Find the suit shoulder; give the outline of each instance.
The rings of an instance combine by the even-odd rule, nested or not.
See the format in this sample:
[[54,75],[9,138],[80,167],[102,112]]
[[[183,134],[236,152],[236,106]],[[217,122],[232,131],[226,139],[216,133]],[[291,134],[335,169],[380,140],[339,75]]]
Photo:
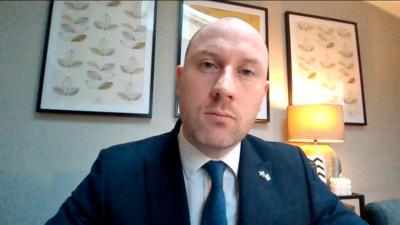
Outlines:
[[114,163],[121,163],[126,162],[132,164],[136,162],[141,164],[147,158],[151,158],[154,156],[160,155],[161,151],[165,150],[167,146],[174,142],[174,138],[176,141],[176,137],[170,133],[165,133],[159,135],[150,137],[140,140],[112,146],[102,150],[99,157],[104,159],[108,161],[114,161]]
[[295,153],[299,151],[300,150],[298,147],[285,143],[282,142],[266,141],[252,135],[247,135],[245,140],[247,139],[248,142],[257,147],[256,149],[259,149],[267,151],[279,151],[285,153]]

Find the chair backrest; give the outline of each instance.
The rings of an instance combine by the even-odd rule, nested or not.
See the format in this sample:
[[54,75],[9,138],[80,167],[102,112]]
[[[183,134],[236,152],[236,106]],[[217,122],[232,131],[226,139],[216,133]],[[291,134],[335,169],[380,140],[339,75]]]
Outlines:
[[371,225],[399,225],[400,223],[400,198],[395,198],[397,199],[393,199],[368,203],[365,207],[365,218],[367,222]]

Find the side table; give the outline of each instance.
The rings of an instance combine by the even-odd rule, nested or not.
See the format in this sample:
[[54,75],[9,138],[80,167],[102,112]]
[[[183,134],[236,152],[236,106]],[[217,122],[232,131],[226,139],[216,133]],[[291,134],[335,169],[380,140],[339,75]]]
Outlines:
[[[350,195],[338,196],[338,197],[346,206],[354,206],[354,209],[357,214],[363,219],[365,219],[364,209],[365,207],[365,196],[362,194],[357,193],[353,193]],[[349,207],[351,208],[353,207]]]

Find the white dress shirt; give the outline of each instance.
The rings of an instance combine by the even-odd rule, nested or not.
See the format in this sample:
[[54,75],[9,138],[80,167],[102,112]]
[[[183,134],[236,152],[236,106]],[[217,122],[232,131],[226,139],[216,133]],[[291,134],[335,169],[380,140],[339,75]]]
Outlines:
[[237,176],[239,164],[240,152],[240,142],[226,155],[219,159],[211,159],[198,150],[183,136],[182,131],[179,132],[178,139],[180,155],[184,177],[190,217],[190,225],[200,225],[201,223],[202,210],[211,187],[211,180],[206,171],[201,167],[210,160],[219,160],[224,162],[227,166],[223,178],[223,187],[226,203],[227,225],[237,225],[238,219],[238,183]]

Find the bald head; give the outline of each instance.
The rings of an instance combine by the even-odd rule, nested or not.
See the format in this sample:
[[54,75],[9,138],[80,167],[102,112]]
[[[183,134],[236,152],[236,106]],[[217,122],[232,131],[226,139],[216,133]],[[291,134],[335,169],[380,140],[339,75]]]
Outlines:
[[213,33],[218,32],[224,36],[235,35],[239,34],[246,35],[253,38],[253,43],[259,45],[260,52],[261,50],[268,60],[268,52],[267,48],[263,39],[256,29],[246,22],[238,18],[230,17],[226,17],[206,25],[200,28],[192,37],[188,44],[185,55],[185,62],[187,57],[194,46],[201,45],[203,40],[207,39],[208,36]]

